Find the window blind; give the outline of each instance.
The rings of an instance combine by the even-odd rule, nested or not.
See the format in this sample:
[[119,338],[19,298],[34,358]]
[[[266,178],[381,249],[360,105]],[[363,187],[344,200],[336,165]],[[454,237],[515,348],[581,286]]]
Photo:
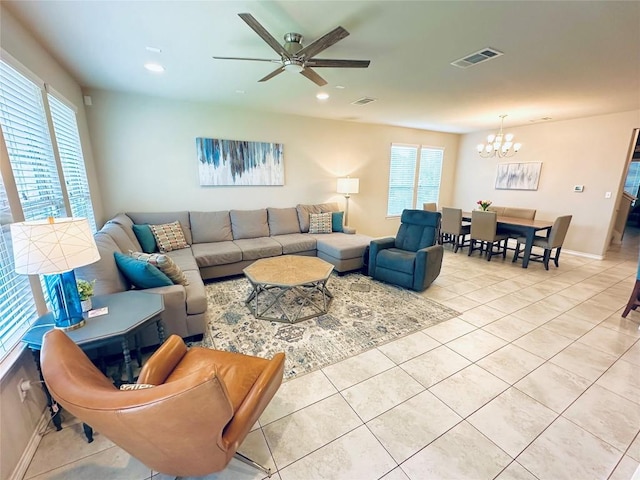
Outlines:
[[0,359],[4,357],[17,343],[29,326],[38,317],[29,281],[27,275],[19,275],[15,273],[9,226],[13,221],[11,215],[4,184],[0,176]]
[[441,176],[443,155],[443,150],[438,148],[422,147],[420,150],[420,161],[417,193],[416,208],[422,208],[422,204],[428,202],[438,203]]
[[72,217],[86,217],[95,233],[96,225],[90,193],[77,125],[76,115],[74,111],[54,96],[48,93],[48,100],[54,126],[54,131],[65,183],[70,204]]
[[44,108],[41,89],[6,63],[0,60],[0,122],[4,136],[11,165],[24,214],[25,220],[43,219],[49,217],[65,217],[66,213],[59,176],[54,156]]
[[418,146],[406,145],[392,144],[391,149],[389,180],[388,206],[387,213],[388,216],[399,216],[404,208],[412,208],[413,204],[416,167]]

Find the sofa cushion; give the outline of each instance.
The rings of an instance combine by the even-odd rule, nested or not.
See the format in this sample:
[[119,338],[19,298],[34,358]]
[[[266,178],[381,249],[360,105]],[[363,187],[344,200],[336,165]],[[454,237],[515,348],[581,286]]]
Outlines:
[[201,243],[225,241],[229,241],[233,240],[229,211],[220,211],[216,212],[190,212],[189,216],[193,239],[193,243]]
[[166,255],[170,257],[183,272],[187,271],[192,270],[198,271],[198,267],[191,247],[175,250],[167,253]]
[[297,212],[295,208],[267,208],[268,216],[268,221],[270,236],[300,233],[300,229]]
[[269,237],[281,244],[283,254],[292,254],[316,250],[316,240],[313,236],[299,233],[294,234],[280,235]]
[[114,252],[115,261],[118,267],[129,281],[138,289],[145,289],[173,285],[173,283],[168,276],[163,273],[156,267],[144,261],[135,259],[119,252]]
[[112,294],[129,290],[130,284],[117,267],[114,256],[114,252],[121,252],[113,239],[107,234],[99,232],[94,235],[94,239],[100,255],[100,260],[94,263],[75,269],[76,278],[81,278],[94,283],[94,295]]
[[180,222],[187,244],[193,244],[188,211],[178,211],[176,212],[127,212],[127,216],[131,218],[135,224],[145,224],[156,225],[170,223],[176,221]]
[[343,260],[348,259],[362,257],[365,249],[369,245],[371,238],[367,236],[358,234],[349,235],[342,233],[331,233],[333,234],[312,235],[317,241],[317,250],[334,258]]
[[127,215],[123,213],[119,213],[114,217],[106,223],[115,223],[122,226],[124,230],[134,244],[138,243],[138,240],[132,229],[133,225],[133,221]]
[[249,239],[269,236],[269,228],[267,220],[267,209],[260,209],[258,210],[231,210],[230,215],[234,240],[243,239]]
[[310,214],[310,220],[309,233],[314,234],[328,234],[332,232],[332,213],[328,212],[326,213]]
[[164,253],[188,247],[180,222],[176,221],[172,223],[157,225],[150,225],[151,230],[156,240],[159,249],[161,253]]
[[235,240],[232,242],[239,247],[242,252],[242,260],[255,260],[261,258],[273,257],[282,254],[282,245],[269,237],[262,237],[258,238],[254,238]]
[[136,237],[140,244],[141,248],[144,253],[154,253],[158,251],[157,243],[154,235],[149,225],[147,224],[138,225],[133,223],[132,229]]
[[186,306],[187,314],[192,315],[203,314],[207,309],[207,303],[206,292],[203,281],[198,270],[185,271],[185,275],[189,283],[185,288],[186,290]]
[[127,234],[124,227],[116,223],[108,222],[101,228],[100,232],[109,235],[114,241],[122,253],[131,250],[140,250],[140,246],[138,242],[134,242]]
[[335,232],[344,232],[344,211],[338,211],[336,212],[332,212],[332,231]]
[[155,266],[166,275],[169,277],[174,284],[187,285],[188,283],[187,279],[182,271],[172,259],[172,258],[165,254],[156,254],[158,253],[151,254],[139,252],[129,252],[129,255],[133,258],[138,260],[145,261]]
[[337,211],[339,210],[338,204],[334,202],[329,203],[325,203],[321,204],[309,205],[298,204],[296,207],[300,228],[301,233],[307,233],[309,230],[310,219],[309,216],[312,213],[323,213]]
[[197,264],[200,268],[218,265],[230,264],[242,261],[242,251],[233,241],[226,241],[225,242],[205,243],[198,243],[191,246]]

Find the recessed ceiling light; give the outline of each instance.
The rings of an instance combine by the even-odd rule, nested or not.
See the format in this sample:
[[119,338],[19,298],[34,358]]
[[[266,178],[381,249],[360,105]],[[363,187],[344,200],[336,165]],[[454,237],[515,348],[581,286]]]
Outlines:
[[161,53],[162,51],[160,48],[151,46],[146,46],[145,49],[150,52],[157,53]]
[[325,92],[320,92],[316,94],[316,98],[319,100],[326,100],[329,98],[329,94]]
[[150,71],[156,73],[161,73],[165,71],[165,69],[162,65],[154,63],[145,63],[143,67]]
[[338,89],[345,89],[345,86],[341,85],[336,85],[335,88]]

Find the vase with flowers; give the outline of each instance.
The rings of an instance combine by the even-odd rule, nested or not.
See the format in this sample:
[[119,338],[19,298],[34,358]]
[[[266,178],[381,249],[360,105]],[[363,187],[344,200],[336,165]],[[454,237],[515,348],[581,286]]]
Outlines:
[[482,211],[487,211],[489,206],[493,203],[490,201],[482,200],[478,200],[477,203]]
[[94,287],[95,279],[93,282],[89,282],[83,279],[78,279],[76,280],[79,297],[81,302],[82,312],[86,312],[92,309],[92,303],[91,298],[94,292]]

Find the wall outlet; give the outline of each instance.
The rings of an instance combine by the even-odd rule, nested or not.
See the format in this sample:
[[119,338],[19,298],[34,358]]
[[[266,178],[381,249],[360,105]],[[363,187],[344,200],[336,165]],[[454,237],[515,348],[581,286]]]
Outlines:
[[606,192],[605,194],[605,198],[608,199],[610,199],[612,195],[612,192]]

